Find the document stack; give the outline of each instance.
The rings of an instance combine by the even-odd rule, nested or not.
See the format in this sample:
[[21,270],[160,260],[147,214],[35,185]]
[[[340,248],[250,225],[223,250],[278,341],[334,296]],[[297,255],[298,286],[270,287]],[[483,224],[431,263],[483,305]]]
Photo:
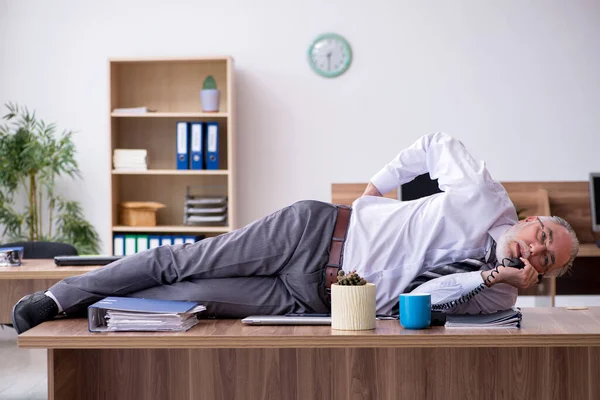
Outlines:
[[184,224],[189,225],[226,225],[228,208],[227,200],[227,196],[214,196],[194,195],[190,194],[190,187],[187,187],[187,191],[184,209]]
[[108,297],[88,307],[88,323],[90,332],[117,331],[187,331],[199,322],[197,314],[203,311],[207,308],[194,302],[146,299],[142,298]]
[[520,328],[522,318],[522,314],[519,307],[514,307],[510,309],[503,310],[488,314],[451,314],[447,316],[446,328]]
[[227,220],[227,197],[203,197],[201,198],[187,198],[185,203],[184,212],[184,224],[188,225],[201,224],[199,225],[210,224],[226,224]]
[[147,149],[115,149],[113,155],[113,159],[114,169],[120,171],[143,171],[147,170]]
[[144,107],[121,108],[117,108],[113,109],[112,113],[116,115],[123,115],[136,114],[136,115],[149,113],[150,112],[154,112],[157,110],[151,110],[144,106]]

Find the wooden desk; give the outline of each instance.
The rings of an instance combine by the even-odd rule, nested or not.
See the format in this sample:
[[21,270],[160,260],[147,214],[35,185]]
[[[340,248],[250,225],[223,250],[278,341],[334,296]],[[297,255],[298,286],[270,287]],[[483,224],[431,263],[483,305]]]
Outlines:
[[321,326],[245,326],[238,320],[204,320],[186,333],[89,333],[85,320],[61,320],[45,323],[19,336],[19,347],[48,348],[49,399],[101,398],[106,399],[348,399],[353,398],[376,399],[599,399],[600,393],[600,307],[578,312],[559,308],[524,308],[522,329],[446,329],[438,327],[420,331],[403,330],[396,321],[378,321],[376,330],[353,332],[337,331]]
[[100,266],[85,267],[56,267],[53,260],[49,259],[44,259],[40,260],[23,260],[22,266],[16,267],[0,267],[0,324],[12,324],[11,317],[12,308],[16,302],[26,295],[39,290],[45,290],[60,280],[70,276],[79,275],[95,269],[100,268]]
[[594,243],[581,243],[579,251],[577,257],[600,257],[600,247],[599,247]]

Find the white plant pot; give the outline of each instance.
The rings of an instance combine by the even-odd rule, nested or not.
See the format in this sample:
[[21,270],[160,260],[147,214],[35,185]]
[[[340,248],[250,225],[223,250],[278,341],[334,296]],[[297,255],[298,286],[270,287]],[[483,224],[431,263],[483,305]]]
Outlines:
[[366,285],[358,286],[349,286],[334,284],[331,287],[331,305],[332,329],[341,330],[364,330],[375,329],[376,317],[376,285],[368,282]]
[[203,89],[200,93],[200,98],[203,112],[219,112],[219,97],[220,93],[218,89]]

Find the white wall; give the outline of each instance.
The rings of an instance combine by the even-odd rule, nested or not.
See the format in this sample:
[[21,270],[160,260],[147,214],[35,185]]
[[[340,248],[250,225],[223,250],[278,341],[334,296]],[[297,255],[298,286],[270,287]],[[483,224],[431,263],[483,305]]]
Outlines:
[[[590,170],[600,171],[600,136],[597,131],[600,124],[600,2],[594,0],[576,1],[544,0],[472,1],[292,0],[88,1],[0,0],[0,104],[11,100],[29,106],[47,120],[79,132],[75,138],[84,181],[63,185],[72,197],[81,201],[91,221],[97,226],[106,244],[110,238],[107,200],[108,180],[107,58],[125,56],[185,56],[227,54],[235,57],[238,80],[239,192],[240,222],[244,224],[299,199],[329,199],[331,182],[365,182],[401,149],[425,133],[444,130],[460,138],[477,158],[485,159],[493,176],[501,180],[586,180]],[[307,46],[316,35],[328,31],[340,33],[350,41],[356,58],[348,74],[330,81],[316,76],[306,64]]]

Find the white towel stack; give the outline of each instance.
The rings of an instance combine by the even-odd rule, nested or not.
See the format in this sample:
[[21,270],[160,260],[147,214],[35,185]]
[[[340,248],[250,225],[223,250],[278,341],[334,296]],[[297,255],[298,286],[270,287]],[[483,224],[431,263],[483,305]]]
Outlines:
[[147,149],[115,149],[113,155],[113,162],[115,170],[124,171],[138,171],[147,170]]

